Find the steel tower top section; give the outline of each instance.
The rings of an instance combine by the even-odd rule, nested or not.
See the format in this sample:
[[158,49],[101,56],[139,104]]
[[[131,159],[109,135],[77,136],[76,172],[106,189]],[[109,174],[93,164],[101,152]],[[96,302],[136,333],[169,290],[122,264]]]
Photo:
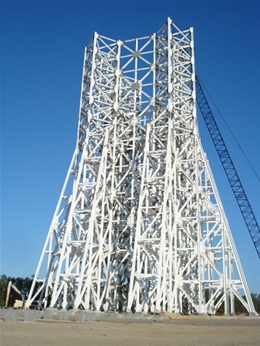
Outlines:
[[[155,116],[155,111],[161,108],[171,111],[182,107],[183,97],[178,96],[180,87],[182,95],[187,94],[190,98],[190,104],[188,108],[193,107],[195,96],[194,58],[190,56],[193,48],[193,28],[181,32],[169,17],[168,22],[156,33],[150,36],[121,41],[117,41],[95,33],[92,41],[85,51],[85,59],[83,75],[81,108],[79,124],[85,125],[84,118],[89,120],[98,117],[101,122],[102,127],[107,127],[115,121],[115,117],[127,120],[138,114],[140,126],[145,127]],[[179,70],[182,70],[182,80],[179,79]],[[83,136],[79,143],[85,140]]]

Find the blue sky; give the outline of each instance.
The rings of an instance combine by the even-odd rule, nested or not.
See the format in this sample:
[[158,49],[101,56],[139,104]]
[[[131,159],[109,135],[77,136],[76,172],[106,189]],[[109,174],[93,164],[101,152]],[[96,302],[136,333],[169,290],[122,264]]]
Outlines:
[[[179,28],[183,30],[193,26],[195,37],[196,70],[257,172],[260,176],[259,150],[260,146],[260,71],[259,66],[260,56],[259,33],[260,3],[256,1],[83,1],[76,2],[53,1],[1,1],[1,272],[11,276],[30,276],[34,274],[70,161],[75,146],[84,48],[92,38],[94,31],[115,39],[125,39],[149,35],[157,31],[170,16]],[[248,282],[251,292],[260,292],[259,260],[223,170],[200,114],[198,118],[203,146],[209,158]],[[260,184],[217,112],[213,107],[215,116],[258,221],[260,223]]]

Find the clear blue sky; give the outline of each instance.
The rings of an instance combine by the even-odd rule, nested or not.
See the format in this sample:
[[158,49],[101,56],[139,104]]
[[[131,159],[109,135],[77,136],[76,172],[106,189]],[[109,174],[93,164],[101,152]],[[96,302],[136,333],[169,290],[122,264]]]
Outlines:
[[[84,47],[89,43],[95,31],[109,37],[121,40],[153,34],[160,28],[169,15],[182,30],[193,26],[195,35],[196,70],[259,175],[260,171],[259,149],[260,145],[260,47],[259,43],[260,21],[260,3],[251,1],[109,1],[53,2],[34,1],[1,1],[1,232],[1,272],[11,276],[30,276],[34,274],[75,145]],[[260,293],[260,262],[257,255],[221,165],[200,115],[199,122],[202,141],[209,158],[249,285],[251,292]],[[216,118],[257,218],[260,223],[260,184],[215,110]]]

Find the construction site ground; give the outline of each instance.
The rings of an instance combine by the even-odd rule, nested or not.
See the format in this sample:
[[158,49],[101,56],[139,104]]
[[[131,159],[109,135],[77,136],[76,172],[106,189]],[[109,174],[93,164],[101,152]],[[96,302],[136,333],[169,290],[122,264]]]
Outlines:
[[33,321],[29,321],[28,315],[24,320],[22,314],[16,321],[4,316],[0,317],[1,337],[1,346],[13,346],[17,345],[22,346],[71,345],[83,346],[84,345],[118,345],[122,346],[133,345],[139,346],[146,345],[152,346],[169,345],[235,345],[233,346],[242,345],[260,345],[260,316],[242,316],[238,317],[230,316],[180,316],[176,315],[150,316],[146,317],[142,316],[136,316],[105,314],[96,314],[89,318],[84,320],[77,318],[59,319],[42,317]]

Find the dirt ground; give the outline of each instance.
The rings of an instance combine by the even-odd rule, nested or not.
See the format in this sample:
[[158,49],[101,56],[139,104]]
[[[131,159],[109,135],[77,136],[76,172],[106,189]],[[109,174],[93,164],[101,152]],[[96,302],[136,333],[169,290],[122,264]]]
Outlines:
[[227,318],[215,317],[211,319],[207,318],[191,318],[193,317],[170,320],[133,321],[107,322],[100,321],[90,322],[56,321],[39,320],[35,322],[20,322],[0,321],[1,333],[1,346],[44,346],[53,345],[57,346],[62,345],[75,346],[92,345],[98,346],[101,345],[125,346],[130,345],[140,346],[181,345],[222,345],[248,345],[246,346],[260,345],[260,317],[252,318]]

